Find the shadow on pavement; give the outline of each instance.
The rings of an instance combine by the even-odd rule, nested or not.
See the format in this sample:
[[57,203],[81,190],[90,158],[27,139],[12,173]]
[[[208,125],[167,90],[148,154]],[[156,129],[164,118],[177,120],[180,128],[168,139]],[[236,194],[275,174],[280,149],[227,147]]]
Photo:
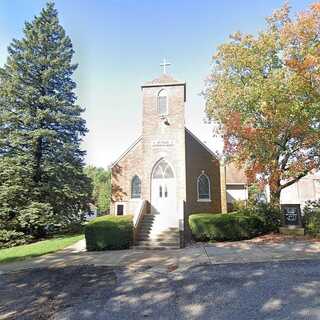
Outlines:
[[20,271],[0,276],[0,319],[71,319],[186,319],[215,319],[219,320],[264,319],[304,319],[315,320],[320,318],[320,274],[318,261],[296,261],[290,262],[240,264],[210,265],[200,265],[188,268],[181,272],[177,270],[170,272],[151,272],[145,268],[133,271],[127,268],[98,266],[71,266],[60,268],[45,268]]

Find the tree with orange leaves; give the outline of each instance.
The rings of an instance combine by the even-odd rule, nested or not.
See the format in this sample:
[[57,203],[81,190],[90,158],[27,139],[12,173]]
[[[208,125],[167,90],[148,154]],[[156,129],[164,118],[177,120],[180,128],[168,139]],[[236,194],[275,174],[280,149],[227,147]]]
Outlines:
[[253,181],[258,179],[264,185],[269,184],[272,204],[279,206],[281,190],[296,182],[313,169],[318,169],[320,165],[320,3],[315,3],[306,10],[291,18],[288,3],[276,11],[267,20],[266,29],[255,36],[238,32],[230,36],[231,40],[227,43],[220,46],[213,58],[213,67],[206,89],[206,111],[208,118],[218,122],[225,142],[225,155],[236,161],[245,168],[249,179]]

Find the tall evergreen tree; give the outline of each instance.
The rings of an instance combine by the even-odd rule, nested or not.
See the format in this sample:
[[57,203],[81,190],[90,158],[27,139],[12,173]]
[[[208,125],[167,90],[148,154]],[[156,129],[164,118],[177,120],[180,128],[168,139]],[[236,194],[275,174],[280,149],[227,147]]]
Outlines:
[[74,52],[71,41],[59,23],[58,14],[53,3],[49,2],[39,15],[31,23],[25,22],[24,37],[20,40],[13,40],[8,49],[9,56],[5,65],[0,71],[0,229],[6,229],[9,233],[20,232],[34,236],[42,234],[46,227],[51,224],[64,225],[82,218],[80,212],[86,211],[91,191],[91,182],[83,172],[83,159],[85,152],[80,149],[80,143],[87,130],[81,115],[84,109],[77,105],[74,91],[76,86],[72,76],[77,66],[71,62]]

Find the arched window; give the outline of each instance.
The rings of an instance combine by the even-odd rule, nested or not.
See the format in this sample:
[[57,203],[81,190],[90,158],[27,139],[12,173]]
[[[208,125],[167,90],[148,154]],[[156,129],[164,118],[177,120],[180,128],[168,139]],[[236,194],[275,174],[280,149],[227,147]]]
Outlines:
[[211,201],[210,188],[210,180],[208,176],[203,173],[198,177],[197,183],[198,199],[198,201]]
[[131,198],[140,198],[141,196],[141,182],[140,178],[136,175],[132,178],[131,183]]
[[167,115],[168,113],[168,104],[167,91],[163,89],[158,93],[157,106],[157,110],[160,115]]
[[159,161],[159,162],[154,170],[153,175],[153,179],[169,179],[174,178],[174,174],[172,169],[170,165],[164,160],[163,159]]

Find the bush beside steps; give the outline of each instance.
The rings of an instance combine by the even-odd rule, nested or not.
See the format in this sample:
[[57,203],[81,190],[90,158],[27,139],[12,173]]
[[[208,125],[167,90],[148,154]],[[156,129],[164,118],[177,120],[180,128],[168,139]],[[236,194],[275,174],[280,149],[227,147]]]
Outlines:
[[127,249],[132,245],[133,241],[133,217],[130,215],[126,215],[124,216],[102,216],[95,219],[89,222],[85,227],[85,232],[86,246],[88,251],[109,250],[114,250]]
[[245,215],[237,212],[235,213],[220,214],[206,213],[200,213],[189,215],[189,225],[193,236],[196,241],[235,241],[249,239],[262,234],[266,231],[266,227],[264,219],[257,215]]

